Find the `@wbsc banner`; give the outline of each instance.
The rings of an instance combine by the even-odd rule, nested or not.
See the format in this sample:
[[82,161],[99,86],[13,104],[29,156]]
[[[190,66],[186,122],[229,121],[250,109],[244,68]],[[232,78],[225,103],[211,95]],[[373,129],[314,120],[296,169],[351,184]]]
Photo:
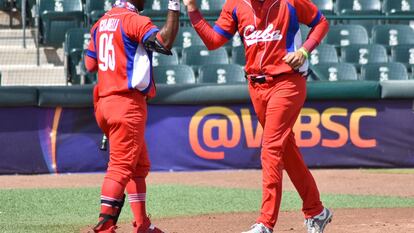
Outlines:
[[[380,101],[320,101],[314,101],[306,103],[294,128],[295,138],[309,167],[414,167],[414,113],[412,109],[413,102],[408,100]],[[146,138],[153,171],[174,171],[260,168],[260,147],[263,130],[259,124],[251,105],[240,105],[190,106],[150,105],[146,133]],[[108,160],[108,152],[99,151],[102,135],[96,124],[91,108],[58,108],[53,109],[37,108],[16,108],[0,109],[0,141],[1,150],[0,174],[18,173],[56,173],[105,171]]]

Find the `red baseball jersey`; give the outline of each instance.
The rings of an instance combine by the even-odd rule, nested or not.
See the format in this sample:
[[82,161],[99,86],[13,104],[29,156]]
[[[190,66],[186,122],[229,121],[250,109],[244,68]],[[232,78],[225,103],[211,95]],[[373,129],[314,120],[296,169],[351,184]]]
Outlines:
[[138,14],[134,7],[130,4],[125,3],[118,6],[116,4],[113,9],[106,13],[91,29],[91,41],[87,53],[88,56],[95,59],[98,65],[98,82],[99,96],[103,97],[113,94],[139,90],[143,94],[151,96],[155,95],[154,81],[152,75],[152,53],[144,48],[143,44],[152,34],[158,31],[157,27],[153,24],[149,18]]
[[[319,22],[322,16],[317,7],[309,0],[268,0],[264,1],[258,0],[227,0],[224,6],[220,16],[214,27],[215,31],[230,40],[237,31],[243,40],[246,54],[246,65],[245,69],[248,74],[257,74],[274,75],[293,72],[291,67],[282,60],[287,53],[297,51],[302,45],[302,40],[299,25],[299,23],[305,24],[312,27]],[[305,73],[308,69],[308,61],[298,70]]]

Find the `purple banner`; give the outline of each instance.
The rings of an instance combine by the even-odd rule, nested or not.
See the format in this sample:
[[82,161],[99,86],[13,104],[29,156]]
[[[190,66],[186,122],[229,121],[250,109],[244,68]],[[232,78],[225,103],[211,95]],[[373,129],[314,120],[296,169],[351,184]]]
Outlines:
[[[304,107],[294,129],[297,142],[303,152],[305,160],[310,167],[414,167],[414,121],[413,102],[409,100],[384,100],[380,101],[309,102]],[[262,130],[250,105],[191,106],[150,105],[146,133],[146,138],[153,170],[168,171],[260,168],[260,147]],[[0,174],[89,172],[104,171],[108,160],[108,153],[99,150],[102,134],[96,124],[91,108],[71,108],[63,109],[58,107],[53,109],[41,108],[0,108]]]

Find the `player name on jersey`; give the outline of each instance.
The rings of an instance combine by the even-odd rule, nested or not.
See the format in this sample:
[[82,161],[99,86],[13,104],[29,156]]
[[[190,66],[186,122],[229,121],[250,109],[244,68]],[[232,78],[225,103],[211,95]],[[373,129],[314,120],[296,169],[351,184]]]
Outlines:
[[108,18],[110,19],[105,19],[101,20],[99,28],[99,32],[106,32],[104,31],[111,32],[115,32],[117,30],[119,23],[120,20],[115,18]]
[[267,28],[264,30],[256,30],[255,26],[253,25],[249,25],[245,27],[243,35],[247,46],[249,46],[255,44],[259,42],[280,41],[283,37],[280,30],[273,30],[274,28],[273,24],[269,24]]

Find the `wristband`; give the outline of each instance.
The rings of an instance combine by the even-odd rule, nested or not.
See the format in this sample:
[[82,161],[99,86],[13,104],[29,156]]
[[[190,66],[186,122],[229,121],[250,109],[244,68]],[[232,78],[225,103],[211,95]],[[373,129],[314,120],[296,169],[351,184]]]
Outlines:
[[309,56],[308,50],[307,52],[306,49],[302,47],[298,50],[301,52],[302,52],[302,53],[305,57],[307,60]]
[[180,11],[180,0],[169,0],[168,9],[174,11]]

